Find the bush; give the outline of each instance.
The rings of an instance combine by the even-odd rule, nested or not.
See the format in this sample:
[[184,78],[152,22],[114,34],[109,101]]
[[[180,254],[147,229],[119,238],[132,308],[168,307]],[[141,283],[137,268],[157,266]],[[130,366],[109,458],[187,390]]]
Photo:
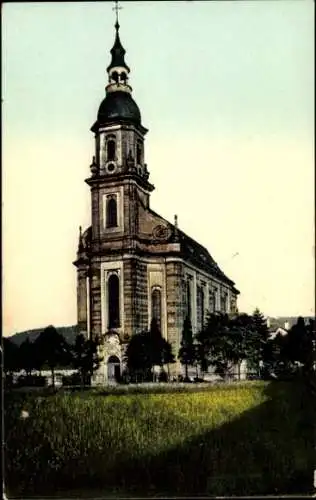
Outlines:
[[78,373],[73,373],[73,374],[65,376],[62,377],[62,385],[65,386],[77,386],[82,384],[82,380],[80,374]]
[[13,375],[11,374],[6,374],[5,376],[4,383],[4,387],[5,389],[9,389],[13,387],[14,383]]
[[16,387],[46,387],[47,385],[47,378],[43,376],[37,375],[26,375],[24,376],[19,376],[16,383]]

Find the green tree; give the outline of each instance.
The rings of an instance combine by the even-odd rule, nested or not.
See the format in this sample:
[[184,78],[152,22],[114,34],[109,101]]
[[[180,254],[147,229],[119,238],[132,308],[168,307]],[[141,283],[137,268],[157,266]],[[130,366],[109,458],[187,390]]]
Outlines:
[[58,332],[54,326],[51,325],[46,327],[36,340],[34,344],[37,356],[37,362],[42,366],[48,366],[52,374],[52,384],[55,388],[55,371],[57,367],[68,366],[71,358],[70,353],[70,349],[68,344],[62,335]]
[[162,341],[163,339],[156,319],[154,317],[151,322],[150,329],[148,333],[148,343],[149,357],[151,366],[160,366],[162,363]]
[[161,370],[163,370],[163,366],[171,364],[175,362],[175,357],[172,351],[172,347],[171,345],[166,339],[162,338],[161,345],[161,363],[160,361]]
[[125,355],[125,358],[127,365],[128,370],[133,379],[137,382],[140,378],[142,381],[151,378],[151,368],[152,368],[149,344],[149,339],[148,332],[141,332],[141,333],[133,335],[128,343]]
[[228,336],[229,340],[229,347],[227,354],[231,362],[237,365],[238,373],[238,379],[240,379],[241,374],[240,370],[242,361],[247,360],[248,367],[255,363],[258,357],[257,351],[258,347],[258,337],[252,317],[244,313],[240,314],[237,314],[229,318],[229,332]]
[[315,359],[315,344],[316,340],[315,331],[315,324],[314,320],[310,320],[306,325],[303,317],[298,317],[297,322],[290,329],[288,333],[284,338],[281,354],[284,364],[289,367],[294,366],[297,372],[300,364],[304,374],[310,374],[313,370]]
[[92,339],[86,339],[83,334],[78,334],[76,337],[74,346],[71,349],[71,363],[73,367],[79,371],[81,379],[82,385],[86,383],[90,384],[94,371],[98,369],[103,358],[99,354],[99,348],[100,342],[98,338]]
[[164,339],[161,334],[157,323],[155,319],[152,319],[150,331],[140,333],[133,336],[128,344],[125,357],[128,369],[132,377],[141,377],[142,380],[153,380],[153,366],[160,366],[161,372],[163,371],[163,366],[174,362],[174,357],[171,344]]
[[200,357],[201,368],[203,364],[208,366],[211,365],[215,367],[215,373],[219,374],[220,376],[225,377],[231,372],[234,355],[234,344],[236,339],[230,335],[229,323],[229,319],[228,315],[220,313],[215,313],[208,316],[205,327],[197,334],[198,348],[197,347]]
[[172,346],[167,340],[163,338],[157,322],[155,318],[152,318],[150,329],[148,333],[148,342],[147,344],[149,353],[149,357],[151,369],[155,366],[160,366],[161,371],[163,371],[163,367],[165,364],[169,365],[175,361],[174,356],[172,352]]
[[3,337],[2,341],[3,343],[3,349],[4,365],[3,367],[5,374],[11,374],[11,376],[14,372],[19,370],[19,361],[18,357],[19,349],[17,345],[12,341],[8,338]]
[[189,365],[193,365],[197,357],[195,347],[193,341],[192,327],[191,322],[189,317],[187,316],[184,321],[182,333],[181,347],[180,347],[178,356],[181,362],[185,367],[185,380],[189,380],[188,373],[188,369]]
[[265,377],[265,375],[269,373],[273,359],[272,348],[271,342],[269,340],[270,335],[266,320],[263,315],[257,307],[252,316],[256,338],[253,343],[252,355],[252,359],[250,361],[258,371],[261,376]]
[[28,336],[25,341],[20,344],[18,351],[18,365],[19,369],[24,370],[29,377],[34,369],[38,369],[39,363],[40,365],[37,351],[34,343],[30,342]]
[[228,376],[237,364],[238,370],[238,376],[240,379],[240,369],[242,360],[248,360],[249,364],[258,363],[260,356],[260,343],[259,334],[256,329],[253,318],[246,314],[235,314],[229,317],[227,314],[218,313],[209,315],[205,327],[197,336],[198,342],[197,350],[201,366],[206,367],[210,365],[215,366],[215,372],[223,377]]

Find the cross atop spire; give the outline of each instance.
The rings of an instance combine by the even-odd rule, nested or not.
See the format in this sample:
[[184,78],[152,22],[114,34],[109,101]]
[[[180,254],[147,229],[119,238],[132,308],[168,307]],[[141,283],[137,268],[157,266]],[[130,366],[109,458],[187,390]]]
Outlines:
[[115,5],[112,10],[115,10],[116,14],[116,20],[115,27],[117,31],[119,28],[118,15],[118,11],[122,9],[123,8],[118,5],[118,0],[115,0]]
[[118,4],[118,0],[115,0],[115,5],[112,10],[115,10],[116,14],[116,21],[115,26],[116,32],[114,44],[111,50],[112,60],[110,64],[107,69],[108,73],[113,67],[121,67],[126,68],[129,73],[129,69],[124,60],[125,50],[122,45],[120,40],[119,31],[120,26],[118,20],[118,11],[122,9]]

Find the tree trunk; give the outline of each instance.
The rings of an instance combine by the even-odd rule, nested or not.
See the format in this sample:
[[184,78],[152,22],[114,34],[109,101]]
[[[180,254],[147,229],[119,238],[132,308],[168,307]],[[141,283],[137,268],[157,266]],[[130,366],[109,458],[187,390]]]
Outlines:
[[52,385],[54,389],[55,387],[55,371],[54,367],[51,367],[52,377]]
[[185,363],[185,377],[187,381],[188,379],[188,363]]
[[239,360],[237,364],[238,368],[238,379],[240,382],[241,374],[241,363]]

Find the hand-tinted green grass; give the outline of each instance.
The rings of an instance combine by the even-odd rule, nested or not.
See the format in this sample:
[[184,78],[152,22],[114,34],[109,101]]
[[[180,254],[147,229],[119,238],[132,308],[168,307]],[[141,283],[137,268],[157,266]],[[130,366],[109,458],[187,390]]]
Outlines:
[[[45,396],[33,394],[8,396],[6,403],[7,481],[9,492],[28,494],[51,494],[58,489],[102,489],[105,493],[114,492],[140,494],[232,494],[273,493],[276,489],[282,492],[297,492],[312,485],[313,451],[313,422],[316,416],[313,408],[306,399],[305,389],[289,383],[251,383],[242,385],[223,385],[196,391],[151,393],[149,388],[144,394],[110,395],[100,391]],[[22,409],[29,414],[28,418],[21,419]]]

